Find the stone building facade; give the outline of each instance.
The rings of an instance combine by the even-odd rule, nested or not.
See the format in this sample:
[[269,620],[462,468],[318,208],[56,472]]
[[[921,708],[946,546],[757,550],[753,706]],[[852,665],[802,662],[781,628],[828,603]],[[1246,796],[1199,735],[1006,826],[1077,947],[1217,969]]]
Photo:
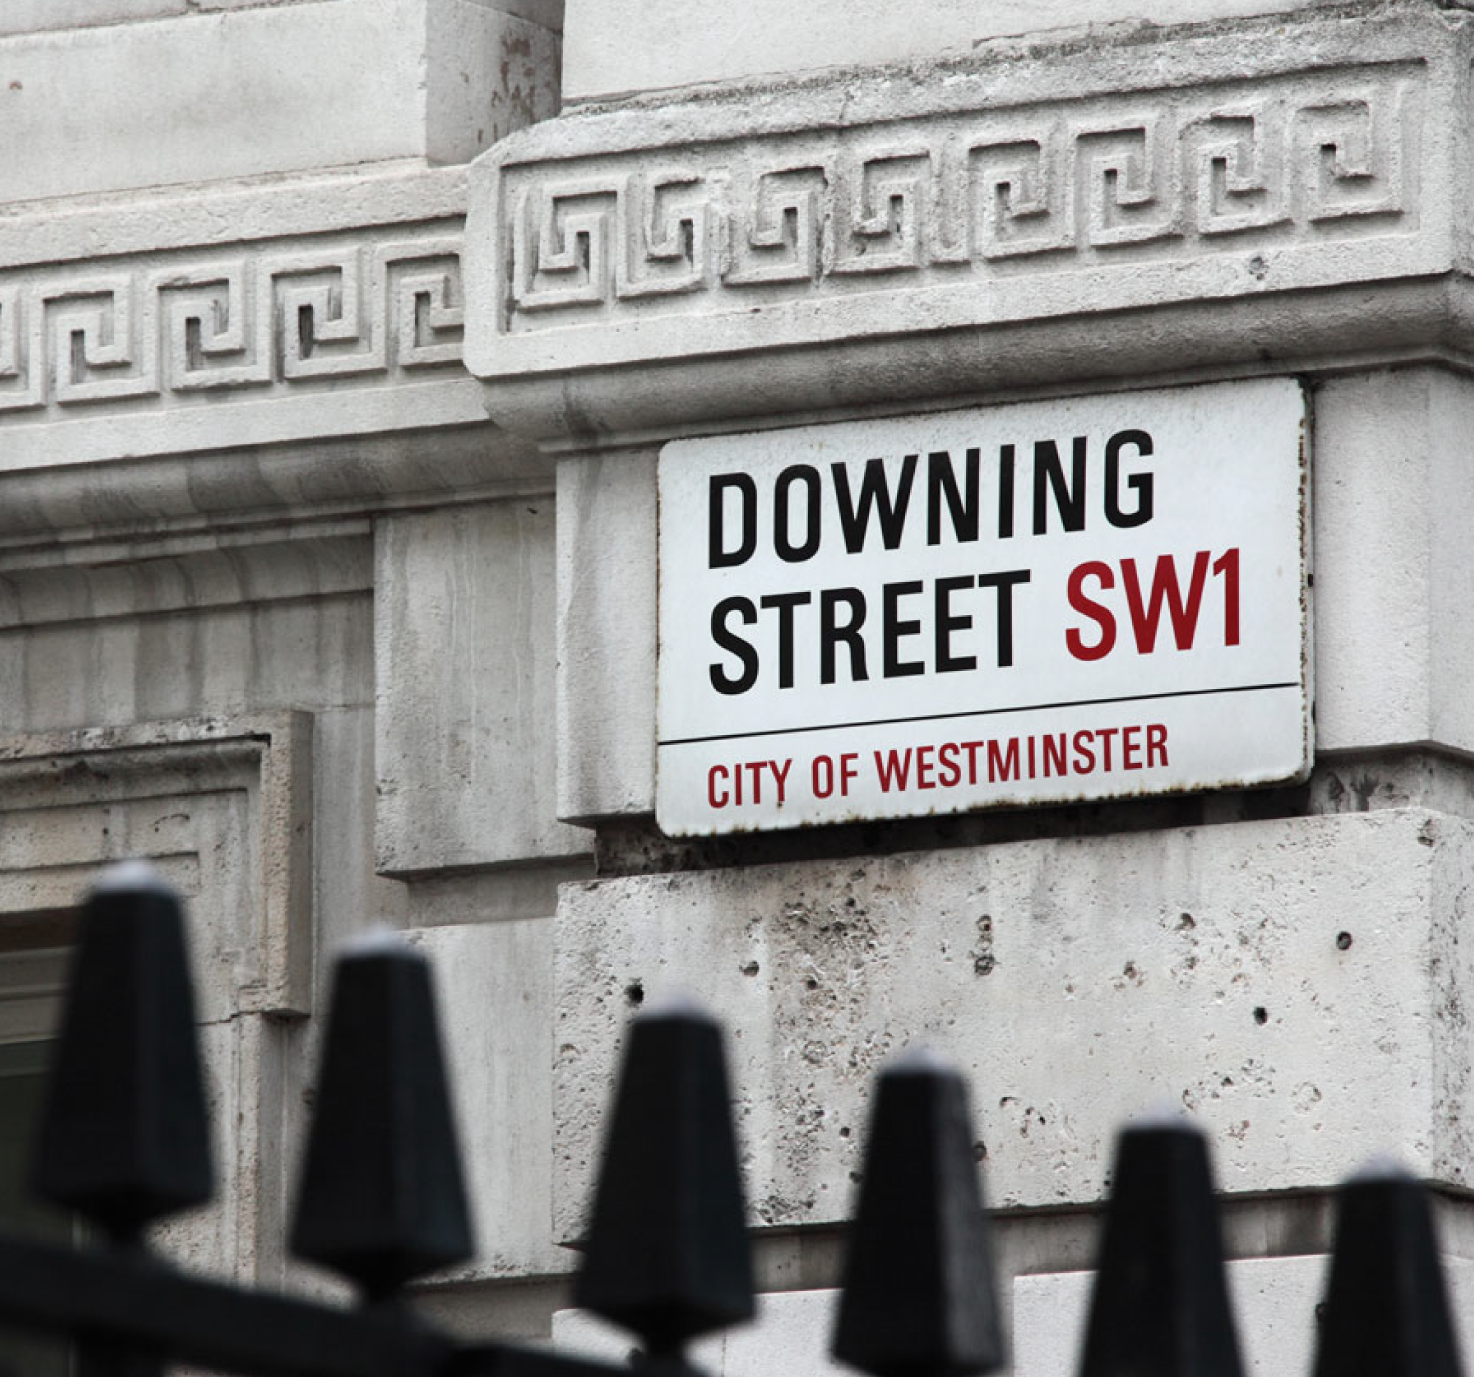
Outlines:
[[[1474,1286],[1470,886],[1474,881],[1474,663],[1470,303],[1474,15],[1436,0],[1060,0],[1059,4],[598,0],[8,0],[0,32],[0,941],[0,1033],[15,1048],[47,1036],[72,899],[107,858],[149,855],[189,896],[225,1194],[217,1209],[174,1226],[170,1245],[194,1264],[268,1284],[311,1283],[280,1251],[331,951],[370,922],[396,926],[435,960],[480,1231],[480,1261],[425,1289],[425,1305],[471,1330],[609,1344],[566,1303],[619,1028],[649,989],[692,986],[726,1019],[765,1320],[708,1355],[732,1376],[820,1361],[873,1070],[911,1040],[933,1041],[968,1069],[1020,1377],[1068,1371],[1115,1126],[1165,1096],[1212,1133],[1252,1370],[1306,1362],[1335,1183],[1372,1153],[1392,1149],[1436,1188],[1455,1293]],[[1293,378],[1308,397],[1314,752],[1307,779],[1280,784],[681,839],[656,825],[658,455],[667,442],[1042,400]]]

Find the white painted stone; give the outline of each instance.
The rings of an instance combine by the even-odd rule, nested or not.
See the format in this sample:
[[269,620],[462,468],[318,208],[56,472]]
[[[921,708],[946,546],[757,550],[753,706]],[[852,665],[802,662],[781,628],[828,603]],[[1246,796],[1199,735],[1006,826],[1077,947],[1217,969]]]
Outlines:
[[205,1025],[200,1032],[206,1105],[210,1121],[212,1151],[218,1188],[212,1203],[162,1223],[153,1232],[154,1242],[183,1268],[254,1285],[280,1288],[287,1271],[284,1226],[290,1215],[292,1182],[301,1126],[300,1101],[291,1109],[293,1081],[300,1078],[302,1068],[293,1066],[293,1045],[302,1041],[302,1027],[253,1015]]
[[1231,1193],[1328,1187],[1376,1150],[1394,1147],[1418,1174],[1458,1186],[1474,1178],[1464,1029],[1474,955],[1458,938],[1469,891],[1471,828],[1465,821],[1414,808],[1366,814],[1019,843],[871,859],[787,864],[565,885],[560,901],[556,958],[558,1237],[580,1233],[621,1026],[632,1010],[626,990],[682,984],[698,992],[726,1022],[750,1216],[755,1224],[788,1227],[844,1219],[864,1128],[870,1077],[888,1054],[921,1038],[956,1058],[971,1078],[991,1202],[1008,1207],[1083,1204],[1099,1199],[1116,1129],[1129,1114],[1167,1098],[1199,1117],[1215,1142],[1220,1183]]
[[566,460],[558,466],[558,603],[558,815],[568,820],[654,809],[656,622],[656,455],[643,451]]
[[[300,534],[308,513],[336,517],[437,494],[507,493],[551,481],[533,446],[489,427],[476,383],[461,368],[462,304],[459,263],[465,172],[396,166],[327,174],[18,207],[0,218],[0,521],[7,564],[56,560],[55,540],[33,541],[44,530],[90,544],[102,530],[124,538],[107,552],[89,551],[89,562],[112,564],[144,554],[136,539],[183,527],[198,550],[200,526],[227,513],[289,516]],[[100,279],[93,258],[100,243],[108,247],[108,272]]]
[[[460,193],[455,180],[420,176],[374,179],[385,196],[382,211],[348,195],[359,223],[332,204],[344,191],[341,177],[249,194],[239,189],[135,198],[112,213],[33,211],[7,224],[0,250],[0,417],[7,435],[0,473],[161,453],[172,454],[420,428],[484,425],[484,414],[461,369]],[[88,260],[100,239],[111,246],[107,273]],[[234,224],[237,237],[221,235],[221,224]]]
[[555,31],[561,31],[564,22],[565,0],[473,0],[494,9],[524,19]]
[[111,255],[171,253],[179,250],[241,246],[273,238],[358,231],[368,226],[396,226],[461,219],[465,211],[467,171],[464,167],[431,168],[395,160],[386,164],[235,180],[219,179],[182,188],[163,186],[113,196],[75,197],[62,202],[9,204],[0,220],[0,267],[59,264],[95,258],[102,243]]
[[[1236,1317],[1245,1377],[1268,1377],[1311,1371],[1315,1333],[1314,1309],[1322,1294],[1326,1259],[1321,1256],[1238,1259],[1226,1264],[1230,1300]],[[1064,1377],[1078,1369],[1094,1277],[1094,1272],[1064,1272],[1021,1276],[1013,1279],[1013,1377]]]
[[[308,168],[424,153],[421,47],[413,38],[421,5],[411,0],[336,0],[332,3],[288,5],[15,37],[0,46],[5,117],[13,150],[22,154],[7,161],[0,199],[14,201]],[[249,140],[234,136],[243,120],[253,129]]]
[[566,94],[571,101],[755,77],[772,77],[834,66],[882,64],[939,56],[970,57],[993,38],[1021,36],[1053,38],[1061,31],[1108,28],[1131,34],[1147,26],[1224,20],[1234,17],[1313,8],[1320,0],[1056,0],[1044,5],[1023,0],[937,6],[922,0],[824,0],[803,6],[760,0],[736,9],[707,0],[568,0]]
[[576,1267],[577,1255],[555,1245],[551,1232],[552,1151],[551,1048],[552,918],[543,918],[417,929],[405,936],[432,961],[476,1237],[476,1259],[441,1278],[461,1282],[475,1278],[538,1276],[567,1272]]
[[330,3],[170,6],[117,1],[75,7],[113,21],[98,26],[20,33],[0,39],[0,116],[5,122],[9,154],[0,183],[0,201],[14,202],[404,158],[462,161],[518,127],[557,109],[559,38],[552,29],[496,7],[456,0],[334,0]]
[[155,616],[314,598],[330,600],[368,591],[373,586],[372,545],[362,532],[343,535],[322,533],[315,538],[244,543],[196,541],[192,549],[144,558],[122,565],[67,562],[63,552],[53,547],[49,552],[9,550],[0,555],[0,628],[9,629],[142,616]]
[[392,517],[378,525],[376,618],[378,806],[377,869],[393,875],[578,854],[588,848],[586,833],[556,821],[554,723],[554,503],[550,493],[511,501]]

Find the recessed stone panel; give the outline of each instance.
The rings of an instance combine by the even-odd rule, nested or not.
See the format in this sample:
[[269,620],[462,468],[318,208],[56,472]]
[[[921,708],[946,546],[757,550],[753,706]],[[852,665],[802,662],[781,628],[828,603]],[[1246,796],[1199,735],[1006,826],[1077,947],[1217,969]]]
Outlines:
[[19,944],[20,970],[9,971],[1,1034],[28,1040],[49,1035],[59,1010],[60,960],[44,970],[31,946],[61,947],[72,940],[71,910],[108,863],[135,855],[150,859],[183,894],[218,1187],[211,1205],[165,1223],[159,1232],[163,1249],[191,1268],[280,1284],[286,1265],[282,1238],[302,1101],[287,1084],[302,1077],[303,1016],[313,1008],[312,719],[305,713],[287,713],[0,737],[0,946],[10,963]]

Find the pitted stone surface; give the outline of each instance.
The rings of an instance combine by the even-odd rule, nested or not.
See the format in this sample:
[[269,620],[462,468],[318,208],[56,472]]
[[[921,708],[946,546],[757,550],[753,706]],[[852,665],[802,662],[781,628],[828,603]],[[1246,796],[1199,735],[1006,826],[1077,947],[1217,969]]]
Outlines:
[[1414,808],[1368,814],[1003,845],[979,849],[592,882],[562,888],[555,955],[557,1236],[579,1235],[622,1023],[646,994],[677,983],[702,994],[725,1021],[752,1222],[775,1227],[838,1221],[849,1211],[871,1077],[887,1057],[920,1039],[957,1058],[972,1079],[977,1142],[992,1202],[1006,1207],[1076,1205],[1101,1199],[1115,1129],[1126,1116],[1165,1098],[1200,1118],[1217,1146],[1220,1182],[1233,1193],[1328,1186],[1376,1149],[1395,1144],[1417,1173],[1459,1186],[1474,1178],[1463,1053],[1474,950],[1458,933],[1470,895],[1469,823]]

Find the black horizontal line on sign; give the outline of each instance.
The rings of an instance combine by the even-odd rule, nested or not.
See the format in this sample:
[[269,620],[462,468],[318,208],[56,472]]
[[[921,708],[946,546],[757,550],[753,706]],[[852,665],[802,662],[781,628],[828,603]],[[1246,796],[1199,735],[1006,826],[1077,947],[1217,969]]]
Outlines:
[[657,741],[660,747],[808,733],[820,731],[841,730],[1080,707],[1108,705],[1219,694],[1246,693],[1301,687],[1298,681],[1279,682],[1075,700],[901,717],[738,732]]

